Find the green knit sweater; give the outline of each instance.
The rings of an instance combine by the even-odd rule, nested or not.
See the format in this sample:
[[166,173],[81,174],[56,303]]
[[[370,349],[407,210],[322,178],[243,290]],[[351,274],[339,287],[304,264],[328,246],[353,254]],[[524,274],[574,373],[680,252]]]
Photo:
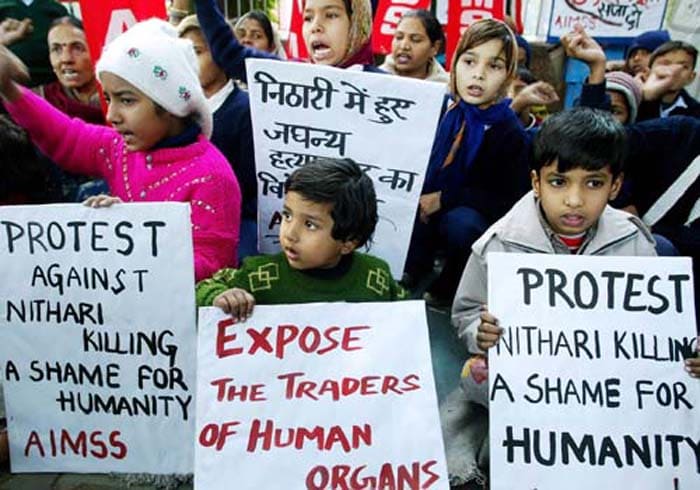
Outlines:
[[390,301],[407,298],[407,292],[396,283],[386,262],[370,255],[354,252],[349,270],[341,277],[331,279],[317,277],[291,268],[283,254],[246,257],[240,269],[221,269],[212,278],[199,282],[196,287],[197,306],[210,306],[218,295],[231,288],[242,288],[254,296],[257,304],[286,304],[312,302],[329,302],[340,301],[355,302]]

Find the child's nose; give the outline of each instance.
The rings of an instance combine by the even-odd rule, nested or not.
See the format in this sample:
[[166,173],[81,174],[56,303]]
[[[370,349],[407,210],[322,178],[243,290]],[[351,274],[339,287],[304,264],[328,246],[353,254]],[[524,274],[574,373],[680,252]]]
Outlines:
[[321,17],[319,16],[315,16],[312,18],[311,25],[311,32],[317,32],[322,30],[322,26]]
[[106,117],[107,121],[111,123],[111,124],[115,124],[119,122],[119,118],[118,113],[115,108],[114,104],[110,103],[108,103],[107,108],[107,112]]
[[565,200],[565,204],[570,207],[579,207],[582,205],[583,201],[581,193],[577,190],[574,189],[567,193]]
[[286,223],[283,227],[283,234],[286,240],[290,242],[298,242],[298,231],[294,223]]

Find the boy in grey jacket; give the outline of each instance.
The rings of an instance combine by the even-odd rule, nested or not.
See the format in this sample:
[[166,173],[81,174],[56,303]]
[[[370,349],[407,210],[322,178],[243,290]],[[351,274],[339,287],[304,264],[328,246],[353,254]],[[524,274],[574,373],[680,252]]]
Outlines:
[[645,225],[634,215],[608,207],[608,202],[616,197],[622,185],[622,164],[625,146],[625,130],[609,113],[582,107],[556,114],[545,121],[535,138],[531,174],[532,191],[520,200],[475,243],[460,282],[452,309],[452,321],[473,356],[465,364],[462,374],[462,384],[468,399],[488,407],[487,366],[485,352],[496,344],[502,332],[495,317],[490,314],[486,305],[488,253],[495,252],[641,256],[655,256],[654,240]]

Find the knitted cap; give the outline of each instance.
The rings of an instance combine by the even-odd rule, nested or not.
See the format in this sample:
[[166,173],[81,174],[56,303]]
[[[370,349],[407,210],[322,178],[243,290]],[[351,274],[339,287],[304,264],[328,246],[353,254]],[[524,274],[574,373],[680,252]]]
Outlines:
[[639,49],[645,49],[651,53],[663,43],[670,41],[670,36],[667,30],[654,30],[645,32],[634,38],[632,42],[627,49],[625,58],[628,59],[634,50]]
[[628,105],[630,114],[628,124],[635,123],[638,111],[638,107],[642,98],[642,92],[640,84],[630,75],[625,72],[619,71],[613,71],[605,74],[606,84],[606,89],[622,93],[626,98]]
[[122,78],[131,84],[171,114],[180,117],[194,116],[204,135],[209,138],[212,131],[212,115],[201,87],[198,75],[199,66],[191,41],[178,38],[176,29],[165,21],[155,18],[138,23],[112,41],[104,49],[101,57],[95,66],[98,78],[102,72],[109,72]]

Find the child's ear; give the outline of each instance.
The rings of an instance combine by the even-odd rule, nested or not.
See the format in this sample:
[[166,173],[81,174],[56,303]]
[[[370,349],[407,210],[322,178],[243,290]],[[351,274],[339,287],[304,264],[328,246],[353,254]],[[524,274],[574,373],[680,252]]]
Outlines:
[[437,42],[436,40],[431,49],[431,51],[432,57],[436,57],[440,50],[442,45],[442,41],[438,40]]
[[341,243],[341,247],[340,249],[341,255],[346,255],[352,253],[358,246],[358,242],[355,240],[346,240],[348,241],[344,241]]
[[608,201],[613,201],[618,195],[621,189],[624,178],[624,173],[621,171],[613,181],[608,199]]
[[540,196],[540,181],[538,172],[534,170],[531,170],[530,175],[531,179],[531,183],[533,191],[534,191],[535,197],[539,198]]

